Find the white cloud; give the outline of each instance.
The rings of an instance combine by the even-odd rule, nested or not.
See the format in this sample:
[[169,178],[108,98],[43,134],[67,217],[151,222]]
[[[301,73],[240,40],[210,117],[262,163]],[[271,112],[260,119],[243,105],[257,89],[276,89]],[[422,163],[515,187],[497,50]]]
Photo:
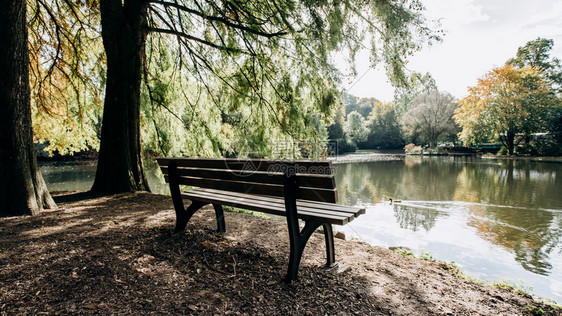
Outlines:
[[457,25],[467,25],[478,22],[486,21],[490,21],[490,16],[483,12],[484,5],[475,4],[473,0],[458,0],[454,1],[434,0],[423,1],[428,13],[427,17],[431,19],[440,19],[444,25],[448,25],[449,27]]

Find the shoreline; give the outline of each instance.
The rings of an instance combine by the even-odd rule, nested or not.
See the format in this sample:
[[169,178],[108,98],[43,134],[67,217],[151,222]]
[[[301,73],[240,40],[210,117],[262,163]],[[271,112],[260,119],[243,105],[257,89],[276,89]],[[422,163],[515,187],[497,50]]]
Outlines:
[[108,313],[217,314],[360,314],[390,315],[527,314],[540,309],[547,315],[560,315],[560,310],[535,300],[531,296],[476,283],[456,275],[454,268],[442,262],[426,261],[402,255],[394,251],[360,242],[336,239],[336,259],[352,268],[349,272],[337,273],[323,270],[324,254],[322,234],[313,234],[304,254],[297,282],[287,285],[282,282],[286,267],[288,238],[284,222],[238,213],[225,212],[227,232],[223,234],[214,232],[216,224],[211,206],[196,212],[185,233],[173,234],[174,217],[171,197],[146,192],[80,200],[76,194],[55,196],[60,209],[46,211],[35,217],[0,218],[0,245],[3,268],[0,274],[0,313]]
[[402,160],[406,157],[422,157],[427,158],[440,157],[475,157],[483,159],[498,160],[520,160],[529,161],[562,163],[562,157],[538,156],[512,156],[490,155],[456,153],[430,154],[410,154],[395,152],[387,152],[382,151],[378,152],[371,152],[349,153],[335,157],[327,158],[335,164],[372,162]]

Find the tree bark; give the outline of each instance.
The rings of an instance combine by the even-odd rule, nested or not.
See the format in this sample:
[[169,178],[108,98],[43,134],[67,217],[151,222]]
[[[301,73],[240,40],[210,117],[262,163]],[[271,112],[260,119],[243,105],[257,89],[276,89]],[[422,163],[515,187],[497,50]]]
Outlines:
[[33,135],[31,117],[29,75],[29,63],[27,37],[26,12],[26,1],[4,1],[0,13],[0,84],[0,216],[35,215],[45,208],[52,208],[56,206],[48,191],[42,176],[38,168],[33,141]]
[[513,155],[514,154],[515,140],[515,132],[510,130],[506,133],[506,139],[507,147],[509,155]]
[[145,53],[146,31],[146,19],[148,2],[144,0],[131,0],[122,2],[121,0],[102,0],[100,4],[103,42],[107,58],[107,78],[102,125],[100,151],[95,179],[91,191],[95,193],[109,194],[149,189],[144,172],[141,156],[140,129],[140,94],[142,67]]

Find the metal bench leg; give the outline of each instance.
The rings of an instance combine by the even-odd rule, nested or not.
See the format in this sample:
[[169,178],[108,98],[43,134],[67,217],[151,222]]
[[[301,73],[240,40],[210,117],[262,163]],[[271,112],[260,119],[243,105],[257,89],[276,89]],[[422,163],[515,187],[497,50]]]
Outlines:
[[225,226],[224,215],[222,205],[218,204],[213,204],[215,211],[217,222],[217,231],[220,232],[225,232]]
[[335,259],[334,243],[334,239],[332,225],[330,224],[322,224],[324,232],[326,248],[326,252],[327,260],[326,267],[332,267],[336,264]]
[[208,203],[203,202],[199,201],[192,201],[191,205],[186,209],[183,212],[176,207],[176,226],[175,231],[178,232],[184,231],[187,223],[194,213],[202,207]]
[[184,231],[187,223],[194,213],[198,210],[203,206],[209,203],[198,201],[192,201],[191,205],[186,209],[185,209],[179,186],[179,177],[177,168],[176,163],[173,161],[168,164],[169,185],[173,203],[176,214],[176,226],[175,231],[178,232]]
[[306,221],[304,227],[300,233],[297,225],[296,230],[293,225],[289,224],[290,246],[290,254],[288,270],[285,280],[286,283],[297,279],[298,270],[304,249],[310,237],[315,230],[323,224],[309,221]]

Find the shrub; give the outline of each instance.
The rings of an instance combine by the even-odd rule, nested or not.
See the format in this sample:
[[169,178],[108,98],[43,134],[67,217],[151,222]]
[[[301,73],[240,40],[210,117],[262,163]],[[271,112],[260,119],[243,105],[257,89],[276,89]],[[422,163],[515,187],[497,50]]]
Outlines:
[[497,155],[507,155],[508,153],[508,149],[504,146],[502,146],[500,150],[497,153]]

